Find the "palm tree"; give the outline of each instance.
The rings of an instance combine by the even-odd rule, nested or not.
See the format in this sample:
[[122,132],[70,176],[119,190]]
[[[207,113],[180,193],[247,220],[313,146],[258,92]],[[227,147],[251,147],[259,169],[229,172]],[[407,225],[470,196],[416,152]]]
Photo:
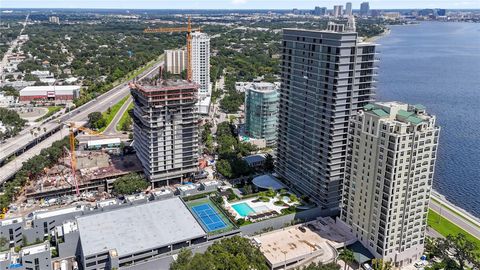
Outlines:
[[345,266],[344,269],[346,269],[347,265],[348,264],[353,263],[355,261],[354,252],[351,250],[346,248],[344,249],[343,249],[339,255],[339,258],[345,262]]
[[384,262],[383,259],[373,259],[372,262],[372,268],[375,270],[390,270],[394,267],[393,266],[391,261]]

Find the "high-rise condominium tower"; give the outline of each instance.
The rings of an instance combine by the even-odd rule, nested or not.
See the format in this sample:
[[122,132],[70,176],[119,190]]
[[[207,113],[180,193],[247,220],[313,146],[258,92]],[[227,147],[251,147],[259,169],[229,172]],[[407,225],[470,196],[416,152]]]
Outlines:
[[352,11],[352,4],[351,2],[347,2],[346,4],[345,15],[348,16],[352,15],[353,14]]
[[199,90],[198,88],[199,97],[209,95],[210,87],[210,37],[205,33],[198,32],[194,32],[192,35],[192,80],[196,83],[200,85]]
[[335,17],[339,17],[343,15],[343,6],[341,5],[335,5],[333,11],[333,16]]
[[346,169],[340,223],[346,226],[358,239],[366,247],[378,258],[393,262],[399,267],[420,259],[423,250],[428,211],[440,128],[435,123],[435,116],[427,114],[423,105],[410,105],[394,102],[368,104],[352,118],[349,138],[350,146]]
[[363,16],[368,16],[369,14],[370,9],[369,4],[368,2],[362,2],[360,6],[360,15]]
[[375,44],[359,42],[357,33],[346,30],[344,26],[330,23],[326,31],[291,29],[283,29],[281,87],[280,96],[277,159],[277,172],[290,186],[307,195],[326,209],[338,209],[341,196],[341,186],[344,175],[347,148],[348,122],[357,110],[373,100],[375,68]]
[[130,84],[134,105],[133,113],[134,141],[134,147],[143,167],[145,174],[154,187],[171,184],[178,183],[189,177],[197,171],[198,153],[198,130],[197,123],[198,119],[196,102],[198,85],[184,80],[159,80],[145,83],[140,82]]
[[278,87],[272,83],[253,83],[251,87],[247,88],[245,92],[245,127],[248,135],[254,138],[265,139],[266,145],[270,147],[275,145],[277,141],[278,105],[279,107],[279,94]]

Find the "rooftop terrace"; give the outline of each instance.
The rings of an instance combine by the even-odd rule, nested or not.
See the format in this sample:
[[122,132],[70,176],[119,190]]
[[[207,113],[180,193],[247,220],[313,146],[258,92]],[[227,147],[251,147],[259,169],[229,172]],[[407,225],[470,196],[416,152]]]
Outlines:
[[368,104],[363,107],[364,111],[371,113],[381,118],[385,118],[407,124],[417,125],[425,121],[429,120],[431,116],[425,112],[425,108],[422,104],[411,105],[399,102],[392,101],[394,102],[380,102],[372,103]]

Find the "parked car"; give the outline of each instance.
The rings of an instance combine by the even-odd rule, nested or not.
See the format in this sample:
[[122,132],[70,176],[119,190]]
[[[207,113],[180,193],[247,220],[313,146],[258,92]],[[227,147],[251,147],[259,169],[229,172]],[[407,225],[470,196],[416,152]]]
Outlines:
[[373,268],[369,265],[371,264],[365,263],[363,265],[362,263],[362,268],[365,270],[373,270]]

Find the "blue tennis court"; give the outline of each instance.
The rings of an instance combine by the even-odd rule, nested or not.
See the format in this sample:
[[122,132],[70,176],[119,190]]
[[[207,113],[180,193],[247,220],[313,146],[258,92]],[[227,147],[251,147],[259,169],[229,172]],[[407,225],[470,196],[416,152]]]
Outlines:
[[222,219],[219,214],[210,204],[206,203],[207,204],[203,204],[192,207],[192,211],[197,215],[202,222],[207,228],[209,232],[225,228],[227,225]]

